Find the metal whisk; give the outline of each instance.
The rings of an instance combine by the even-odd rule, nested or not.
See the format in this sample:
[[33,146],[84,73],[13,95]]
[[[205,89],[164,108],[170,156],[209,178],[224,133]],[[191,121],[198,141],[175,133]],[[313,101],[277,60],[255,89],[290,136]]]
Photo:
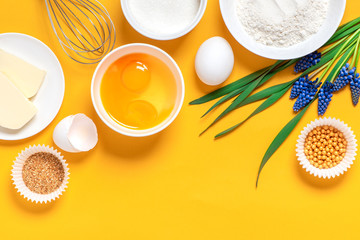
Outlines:
[[99,62],[106,54],[112,50],[115,44],[116,36],[115,28],[108,12],[102,4],[96,0],[45,0],[47,10],[52,27],[63,49],[68,56],[75,61],[84,64],[94,64]]

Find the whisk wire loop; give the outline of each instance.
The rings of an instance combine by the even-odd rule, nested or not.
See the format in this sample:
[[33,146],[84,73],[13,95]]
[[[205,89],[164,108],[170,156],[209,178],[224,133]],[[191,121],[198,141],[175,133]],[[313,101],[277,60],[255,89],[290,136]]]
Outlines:
[[84,64],[92,64],[97,63],[108,53],[114,48],[116,38],[116,34],[114,25],[107,10],[101,3],[96,0],[45,0],[46,7],[50,22],[56,36],[59,41],[61,47],[68,56],[75,61]]

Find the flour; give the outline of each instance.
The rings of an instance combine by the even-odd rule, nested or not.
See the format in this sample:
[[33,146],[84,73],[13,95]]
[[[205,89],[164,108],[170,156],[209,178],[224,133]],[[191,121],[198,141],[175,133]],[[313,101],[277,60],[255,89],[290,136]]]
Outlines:
[[200,0],[133,0],[129,1],[129,8],[137,22],[149,31],[154,33],[161,34],[174,34],[179,32],[183,30],[192,23],[200,7]]
[[237,0],[237,14],[240,21],[244,27],[245,31],[258,42],[268,46],[283,47],[288,47],[304,41],[319,31],[328,14],[329,4],[329,0]]

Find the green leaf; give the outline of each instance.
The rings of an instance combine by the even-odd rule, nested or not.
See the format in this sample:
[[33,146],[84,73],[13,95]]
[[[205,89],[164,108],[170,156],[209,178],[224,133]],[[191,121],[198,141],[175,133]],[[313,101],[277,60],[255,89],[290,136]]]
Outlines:
[[190,101],[190,105],[196,105],[205,103],[213,100],[232,92],[237,89],[248,84],[256,79],[260,76],[262,75],[270,69],[270,65],[269,67],[264,68],[242,78],[219,89],[216,90],[206,95],[191,102]]
[[259,180],[260,174],[263,168],[268,161],[277,150],[287,138],[294,129],[305,113],[311,104],[312,103],[310,103],[287,124],[279,133],[275,138],[267,150],[264,156],[260,165],[256,182],[256,187],[258,186],[258,182]]
[[349,29],[335,38],[330,41],[325,45],[327,45],[331,44],[343,38],[344,37],[346,37],[352,34],[358,30],[360,29],[360,26],[358,25],[356,26],[355,26]]
[[338,60],[331,72],[329,74],[326,80],[327,81],[331,81],[335,79],[339,74],[342,67],[348,62],[351,57],[353,52],[354,52],[355,48],[355,46],[352,46],[354,47],[348,49],[340,59],[341,60]]
[[[219,100],[208,110],[207,111],[202,117],[206,116],[207,114],[220,105],[225,102],[229,100],[242,93],[248,86],[249,85],[246,85],[228,94]],[[263,77],[259,84],[257,85],[256,89],[263,85],[265,83],[277,73],[275,72],[271,73],[270,73]]]
[[264,102],[250,115],[244,120],[238,124],[237,124],[230,128],[216,135],[215,138],[216,139],[228,134],[233,131],[239,127],[248,120],[254,116],[260,113],[265,110],[271,106],[276,102],[288,91],[291,86],[290,84],[289,86],[280,91],[273,94]]
[[[332,59],[332,57],[336,54],[336,50],[339,50],[341,46],[339,46],[331,52],[330,51],[328,55],[323,57],[321,61],[316,65],[312,67],[306,71],[298,77],[291,81],[281,84],[273,86],[270,87],[252,95],[248,97],[241,103],[236,107],[236,109],[255,102],[269,97],[273,94],[287,87],[291,87],[293,83],[299,79],[299,78],[304,76],[320,68]],[[272,74],[268,74],[267,76],[271,75]]]
[[346,36],[356,31],[360,26],[358,25],[357,25],[360,21],[360,17],[359,17],[339,27],[337,31],[334,34],[328,41],[324,46],[325,46],[329,45]]
[[[285,69],[295,63],[298,59],[292,59],[294,60],[284,61],[278,61],[274,64],[272,65],[257,71],[247,76],[227,85],[208,94],[202,97],[191,102],[190,101],[190,105],[196,105],[205,103],[213,100],[223,96],[227,94],[230,94],[236,90],[240,88],[250,84],[253,81],[267,72],[267,73],[275,75],[277,73]],[[231,100],[231,97],[226,98]]]
[[254,81],[245,89],[243,93],[238,96],[225,111],[224,111],[199,135],[201,135],[204,133],[217,122],[229,113],[236,108],[237,105],[241,104],[253,91],[259,84],[265,77],[266,79],[267,74],[283,62],[279,60],[265,73],[260,77]]
[[[229,100],[242,93],[245,89],[249,87],[250,83],[249,85],[244,86],[228,94],[219,100],[209,109],[205,112],[201,118],[205,116],[214,109],[223,103]],[[265,74],[265,73],[261,76],[261,80],[255,89],[260,87],[261,86],[276,74],[278,72],[271,72],[271,69],[269,69],[269,72],[271,73]],[[284,66],[288,65],[286,64],[279,68],[279,71],[282,71]],[[273,68],[275,68],[276,67],[275,63],[272,67]]]
[[285,64],[284,64],[279,67],[275,69],[277,70],[273,72],[277,72],[276,73],[281,71],[296,63],[299,59],[298,57],[298,59],[294,59],[290,60]]
[[[244,106],[271,96],[273,93],[277,92],[286,87],[290,84],[291,85],[299,79],[299,78],[304,76],[320,68],[332,59],[336,52],[336,49],[334,49],[335,51],[330,53],[326,56],[324,56],[320,62],[317,65],[313,66],[304,72],[298,77],[291,81],[281,84],[273,86],[270,87],[252,95],[245,99],[237,108]],[[341,47],[340,45],[337,49]]]
[[262,78],[259,78],[252,83],[250,85],[243,93],[236,98],[234,102],[232,102],[230,106],[223,111],[203,132],[202,133],[201,131],[200,136],[204,133],[216,123],[221,119],[224,117],[234,109],[235,109],[236,105],[240,104],[245,98],[251,94],[251,93],[257,86],[260,83],[261,79]]
[[[248,97],[241,103],[235,108],[239,108],[257,101],[261,100],[270,96],[274,93],[281,90],[289,84],[293,85],[292,84],[301,77],[302,77],[320,68],[331,60],[339,49],[341,48],[341,45],[340,45],[321,59],[321,61],[316,65],[310,68],[300,75],[300,76],[289,82],[273,86],[263,90]],[[269,80],[266,78],[270,78],[273,77],[276,73],[270,73],[262,80]],[[259,85],[260,86],[262,85],[262,81]]]
[[205,116],[214,109],[218,106],[234,97],[242,93],[247,86],[244,86],[240,88],[236,90],[235,90],[232,92],[223,97],[219,100],[209,109],[205,112],[201,118],[203,118]]
[[292,85],[298,78],[297,78],[293,80],[292,81],[277,85],[270,87],[254,94],[245,99],[242,103],[237,106],[237,108],[259,101],[269,97],[273,94],[282,90],[285,88],[289,89]]
[[337,33],[344,30],[357,24],[360,22],[360,17],[359,17],[357,18],[356,18],[352,20],[351,21],[344,24],[338,27],[338,30],[335,32]]

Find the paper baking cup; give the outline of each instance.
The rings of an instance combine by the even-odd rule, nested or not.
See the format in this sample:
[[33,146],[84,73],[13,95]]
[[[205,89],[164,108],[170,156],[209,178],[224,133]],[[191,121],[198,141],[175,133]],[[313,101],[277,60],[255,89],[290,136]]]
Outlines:
[[[306,171],[315,176],[321,178],[326,178],[330,179],[340,175],[347,171],[352,165],[356,155],[357,147],[357,141],[353,132],[348,125],[341,121],[337,119],[333,118],[320,118],[322,119],[317,119],[306,126],[300,135],[296,145],[296,154],[300,163]],[[325,125],[332,126],[342,132],[347,141],[347,148],[345,156],[341,162],[333,168],[325,169],[321,169],[317,168],[311,164],[305,155],[304,148],[305,140],[308,134],[315,128],[319,126],[323,126]]]
[[[68,165],[61,155],[58,151],[54,149],[44,145],[40,145],[36,146],[34,145],[27,148],[20,153],[14,162],[12,173],[12,179],[14,183],[15,187],[18,191],[22,195],[29,200],[33,202],[39,203],[46,203],[56,199],[64,192],[68,182],[69,176],[69,172]],[[57,157],[61,161],[64,168],[65,175],[64,180],[61,186],[55,191],[49,194],[39,194],[31,191],[25,184],[23,180],[22,173],[23,167],[26,160],[32,155],[39,152],[45,152],[50,153]]]

